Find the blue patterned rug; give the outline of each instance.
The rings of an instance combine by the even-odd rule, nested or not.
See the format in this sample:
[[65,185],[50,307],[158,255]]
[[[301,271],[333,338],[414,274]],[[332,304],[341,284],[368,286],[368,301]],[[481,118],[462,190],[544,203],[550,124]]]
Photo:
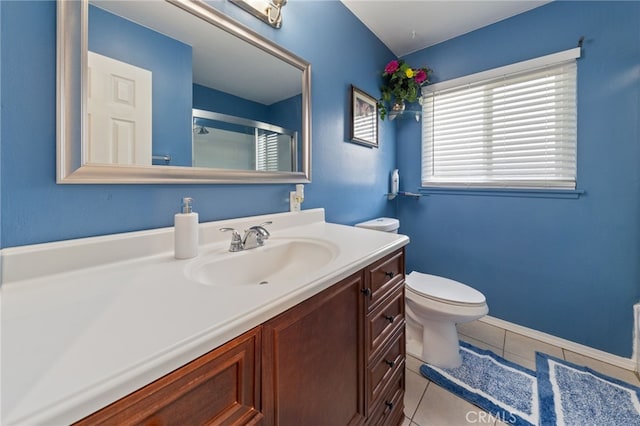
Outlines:
[[545,354],[537,353],[536,366],[538,377],[538,385],[541,410],[539,424],[543,426],[560,425],[600,426],[613,425],[640,425],[640,388],[630,385],[625,382],[603,375],[585,367],[579,366]]
[[461,367],[447,369],[435,367],[425,364],[421,366],[420,370],[423,375],[443,388],[447,389],[488,412],[497,419],[507,424],[527,426],[537,424],[538,416],[537,380],[534,372],[500,357],[492,352],[480,349],[461,341],[460,348],[462,363]]
[[461,341],[462,366],[451,369],[437,368],[424,363],[419,370],[428,379],[483,409],[505,424],[518,425],[538,425],[545,426],[558,425],[587,426],[640,425],[640,388],[545,354],[537,353],[537,373],[502,358],[489,351],[480,349]]

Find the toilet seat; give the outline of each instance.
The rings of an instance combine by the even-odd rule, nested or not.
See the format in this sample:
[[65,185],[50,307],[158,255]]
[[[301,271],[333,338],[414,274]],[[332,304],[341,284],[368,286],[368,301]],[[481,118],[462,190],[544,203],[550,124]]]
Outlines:
[[445,304],[460,306],[482,306],[486,304],[485,296],[480,292],[468,286],[456,281],[442,277],[413,271],[406,276],[406,283],[407,289],[423,297]]

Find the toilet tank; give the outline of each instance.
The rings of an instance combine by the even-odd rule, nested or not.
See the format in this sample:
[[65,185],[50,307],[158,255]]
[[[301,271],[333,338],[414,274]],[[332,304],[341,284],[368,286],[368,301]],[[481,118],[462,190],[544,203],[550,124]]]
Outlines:
[[357,225],[354,226],[358,227],[392,233],[397,233],[399,228],[399,220],[394,218],[380,217],[367,221],[355,224]]

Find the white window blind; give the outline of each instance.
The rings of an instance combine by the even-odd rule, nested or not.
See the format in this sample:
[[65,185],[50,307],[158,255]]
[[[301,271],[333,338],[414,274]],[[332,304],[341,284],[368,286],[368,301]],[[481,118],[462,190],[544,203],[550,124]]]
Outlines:
[[508,72],[509,66],[499,69],[499,77],[486,78],[487,74],[482,72],[482,79],[464,78],[464,83],[440,90],[443,84],[427,86],[423,99],[422,160],[422,186],[469,187],[543,188],[575,189],[576,175],[576,59],[565,59],[559,64],[555,53],[556,63],[540,66],[540,58],[534,61],[535,69],[523,62],[510,67],[517,72]]
[[259,132],[256,128],[256,170],[265,171],[279,171],[278,150],[278,133]]

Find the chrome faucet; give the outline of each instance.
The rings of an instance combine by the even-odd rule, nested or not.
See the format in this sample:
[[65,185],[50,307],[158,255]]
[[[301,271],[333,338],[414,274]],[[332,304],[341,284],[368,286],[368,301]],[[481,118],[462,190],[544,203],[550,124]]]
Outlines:
[[266,222],[259,225],[253,226],[246,230],[242,241],[243,249],[250,249],[258,247],[264,245],[264,241],[270,237],[270,232],[263,226],[271,224],[271,222]]
[[237,230],[233,228],[220,228],[220,231],[225,232],[232,232],[232,237],[229,248],[229,252],[236,252],[256,248],[264,245],[264,241],[270,237],[270,233],[264,226],[272,224],[272,222],[268,221],[259,225],[253,226],[246,230],[243,237],[241,237]]

